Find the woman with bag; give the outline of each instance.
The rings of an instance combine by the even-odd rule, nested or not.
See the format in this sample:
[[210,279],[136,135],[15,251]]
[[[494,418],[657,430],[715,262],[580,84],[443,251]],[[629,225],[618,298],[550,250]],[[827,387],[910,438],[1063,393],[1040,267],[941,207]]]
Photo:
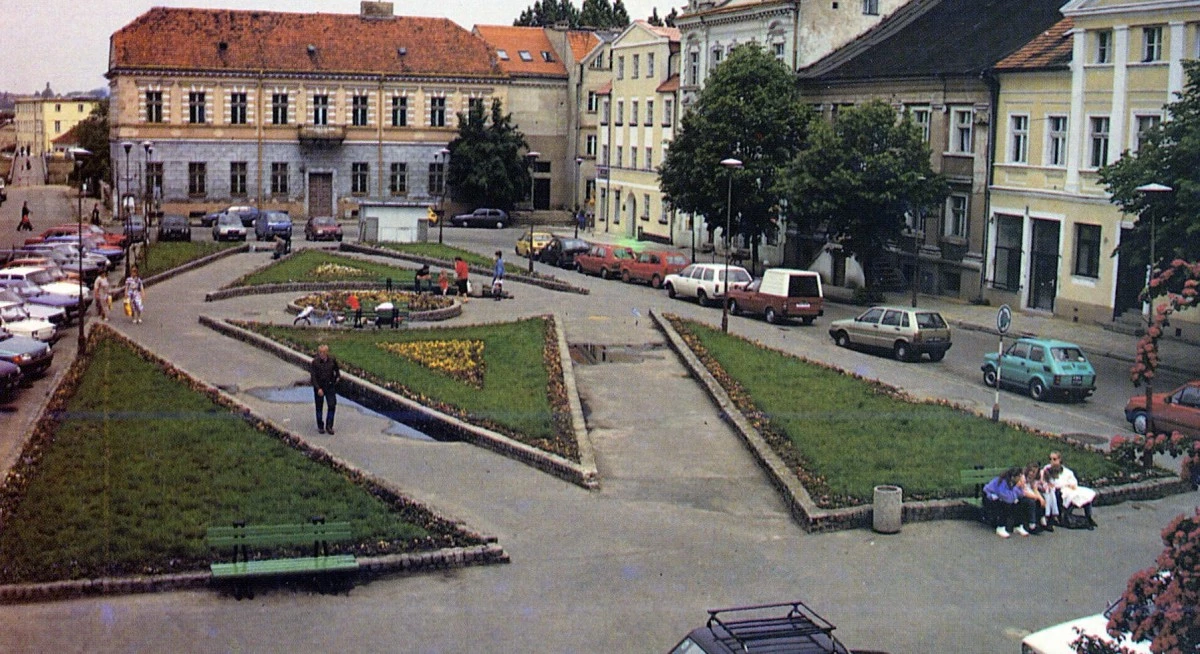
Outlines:
[[125,307],[126,313],[132,320],[133,324],[138,324],[142,323],[142,319],[144,298],[144,284],[139,274],[138,268],[134,265],[129,275],[125,280],[124,286],[125,290]]
[[93,297],[96,305],[98,318],[108,322],[108,316],[111,305],[110,285],[106,275],[102,274],[96,277],[93,288]]

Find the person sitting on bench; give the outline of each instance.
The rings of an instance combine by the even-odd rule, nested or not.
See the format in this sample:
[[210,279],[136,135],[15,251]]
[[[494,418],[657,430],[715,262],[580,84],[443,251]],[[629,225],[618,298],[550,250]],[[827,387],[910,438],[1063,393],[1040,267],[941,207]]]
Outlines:
[[1002,538],[1010,538],[1010,532],[1023,536],[1030,535],[1023,525],[1027,522],[1034,522],[1029,518],[1034,515],[1033,502],[1024,496],[1024,476],[1020,467],[1011,467],[983,487],[983,510],[988,519],[996,525],[996,534]]
[[432,285],[430,268],[428,264],[425,264],[415,272],[414,291],[418,293],[423,292],[423,288],[427,291],[432,292]]

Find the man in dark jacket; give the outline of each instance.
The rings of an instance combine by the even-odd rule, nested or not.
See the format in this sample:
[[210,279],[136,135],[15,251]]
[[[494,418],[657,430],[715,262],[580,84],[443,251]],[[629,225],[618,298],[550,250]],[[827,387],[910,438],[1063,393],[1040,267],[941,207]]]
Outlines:
[[[340,371],[337,361],[330,355],[328,345],[323,344],[318,347],[317,355],[313,359],[310,365],[310,378],[313,389],[318,433],[334,435],[334,420],[336,408],[336,387],[340,377]],[[323,416],[323,404],[328,407],[327,416]]]

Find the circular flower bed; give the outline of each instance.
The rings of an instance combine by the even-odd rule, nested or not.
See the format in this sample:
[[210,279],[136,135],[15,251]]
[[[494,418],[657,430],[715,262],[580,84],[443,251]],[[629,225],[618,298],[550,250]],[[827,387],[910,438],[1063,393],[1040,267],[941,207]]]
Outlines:
[[326,306],[332,311],[345,312],[349,307],[346,299],[352,294],[357,296],[364,312],[371,312],[381,303],[390,302],[401,310],[406,309],[411,312],[422,312],[443,309],[453,306],[454,297],[428,294],[419,294],[408,291],[364,290],[329,290],[310,293],[294,300],[293,304],[300,307],[308,305],[322,308]]

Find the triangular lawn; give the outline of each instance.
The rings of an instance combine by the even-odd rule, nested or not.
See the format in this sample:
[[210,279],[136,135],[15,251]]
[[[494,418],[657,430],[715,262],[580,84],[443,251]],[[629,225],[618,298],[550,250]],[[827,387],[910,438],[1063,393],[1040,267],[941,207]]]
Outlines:
[[325,461],[324,456],[294,448],[267,426],[255,424],[194,387],[191,382],[107,329],[97,328],[108,336],[91,338],[90,357],[69,371],[46,416],[0,493],[0,584],[205,569],[213,558],[204,541],[205,527],[244,519],[251,524],[305,522],[315,514],[333,521],[350,520],[357,539],[356,553],[391,553],[481,542],[425,510]]
[[[344,370],[349,370],[425,404],[458,415],[476,424],[496,429],[518,440],[577,461],[577,445],[572,434],[551,318],[538,317],[507,323],[455,327],[388,329],[317,329],[255,323],[238,324],[312,355],[320,343],[327,343]],[[461,381],[408,358],[385,352],[379,344],[472,341],[483,342],[484,374],[481,387]]]

